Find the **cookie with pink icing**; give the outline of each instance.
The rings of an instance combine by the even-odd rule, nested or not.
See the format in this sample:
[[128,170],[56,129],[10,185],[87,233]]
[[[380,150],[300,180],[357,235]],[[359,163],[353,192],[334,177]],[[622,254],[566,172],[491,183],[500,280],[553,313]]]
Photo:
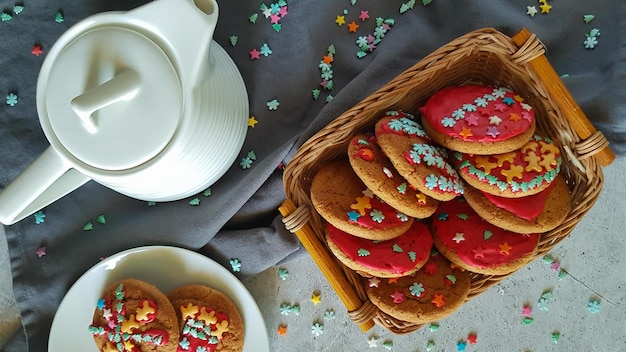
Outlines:
[[571,208],[570,201],[570,192],[565,180],[562,176],[558,176],[545,190],[533,195],[516,198],[508,198],[491,195],[467,185],[465,187],[464,197],[469,205],[484,219],[490,223],[507,230],[518,233],[544,233],[552,230],[563,223]]
[[413,274],[398,278],[387,279],[374,277],[364,280],[367,295],[371,302],[383,312],[397,319],[411,323],[422,324],[442,319],[450,315],[466,301],[470,289],[471,279],[469,272],[461,270],[437,252],[433,251],[428,261],[420,270]]
[[395,169],[389,159],[381,150],[374,135],[360,134],[352,138],[348,148],[348,154],[351,166],[355,172],[368,188],[384,201],[396,209],[410,216],[423,219],[429,217],[436,209],[438,201],[414,189]]
[[411,186],[428,196],[440,201],[447,201],[463,194],[463,184],[456,170],[449,164],[447,151],[442,147],[432,144],[420,124],[411,118],[413,116],[397,111],[397,117],[388,113],[377,122],[375,128],[376,138],[381,149],[389,159],[399,174],[408,181]]
[[503,153],[520,148],[533,134],[535,130],[535,122],[534,109],[519,95],[505,87],[493,87],[476,85],[446,87],[434,93],[420,109],[422,116],[422,123],[429,136],[439,144],[452,150],[475,154],[494,154]]
[[325,164],[318,169],[311,182],[310,197],[313,206],[320,216],[335,227],[355,236],[372,240],[388,240],[399,236],[406,232],[412,224],[414,219],[392,207],[374,195],[354,172],[347,159],[339,159]]
[[444,256],[457,265],[470,271],[487,275],[501,275],[510,273],[522,267],[533,259],[536,253],[540,236],[539,234],[520,234],[505,230],[482,219],[462,197],[458,199],[440,204],[438,210],[433,214],[431,228],[435,246]]
[[97,303],[92,322],[88,329],[93,336],[96,345],[100,351],[119,351],[123,352],[148,351],[171,352],[177,351],[179,336],[178,320],[174,309],[167,296],[154,286],[146,282],[134,279],[125,279],[112,285],[106,289]]
[[364,276],[374,276],[383,278],[398,277],[408,275],[420,269],[428,260],[433,244],[432,236],[428,227],[425,223],[415,220],[407,232],[393,239],[384,241],[374,241],[356,237],[346,233],[329,224],[326,233],[326,241],[331,251],[343,264]]
[[521,148],[506,153],[490,155],[480,155],[454,152],[453,159],[462,178],[470,185],[484,192],[497,196],[511,198],[523,197],[539,193],[550,185],[560,171],[562,159],[559,147],[550,139],[534,134]]

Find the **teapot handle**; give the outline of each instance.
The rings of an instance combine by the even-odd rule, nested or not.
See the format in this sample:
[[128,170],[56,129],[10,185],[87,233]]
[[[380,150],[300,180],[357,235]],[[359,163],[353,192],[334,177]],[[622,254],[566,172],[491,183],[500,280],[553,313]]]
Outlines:
[[86,183],[90,178],[70,167],[69,163],[52,147],[50,146],[14,181],[0,193],[0,223],[11,225],[34,213]]

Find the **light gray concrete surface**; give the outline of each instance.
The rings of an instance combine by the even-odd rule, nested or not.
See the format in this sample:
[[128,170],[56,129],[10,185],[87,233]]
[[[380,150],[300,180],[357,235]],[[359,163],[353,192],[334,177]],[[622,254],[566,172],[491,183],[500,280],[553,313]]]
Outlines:
[[[466,304],[451,316],[438,322],[440,329],[433,331],[426,327],[407,335],[395,335],[378,326],[365,333],[349,320],[344,307],[315,264],[306,256],[267,270],[256,277],[242,280],[256,300],[264,317],[273,352],[330,351],[398,351],[426,351],[429,341],[435,344],[431,351],[458,351],[457,343],[466,341],[469,333],[477,335],[476,345],[467,344],[465,351],[619,351],[626,350],[626,218],[626,189],[624,185],[626,159],[621,159],[604,169],[606,178],[604,188],[597,203],[569,236],[549,253],[569,274],[561,280],[555,269],[539,260],[532,263]],[[20,327],[11,292],[6,245],[3,232],[0,232],[0,342],[9,332]],[[300,314],[280,315],[280,304],[300,305]],[[547,302],[547,310],[540,310],[538,302],[542,294],[549,289],[554,294]],[[522,307],[526,304],[532,307],[532,324],[523,324]],[[600,311],[594,314],[588,311],[587,306],[590,299],[601,301]],[[311,333],[311,327],[316,321],[324,325],[323,334],[317,337]],[[321,303],[316,305],[310,301],[313,293],[321,293]],[[288,279],[282,280],[278,274],[279,267],[289,271]],[[281,337],[277,332],[278,325],[287,326],[287,333]],[[334,313],[334,319],[324,320],[324,314],[331,309]],[[553,342],[552,333],[561,334],[557,344]],[[379,339],[374,348],[367,340]],[[384,347],[385,342],[394,346]]]

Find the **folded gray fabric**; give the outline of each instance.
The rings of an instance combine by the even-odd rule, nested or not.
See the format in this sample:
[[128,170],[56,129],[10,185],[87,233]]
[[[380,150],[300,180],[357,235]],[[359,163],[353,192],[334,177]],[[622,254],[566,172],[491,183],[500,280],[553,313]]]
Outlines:
[[[8,351],[46,351],[49,329],[56,310],[65,293],[78,278],[101,258],[132,247],[159,244],[188,248],[210,256],[227,267],[230,258],[239,258],[242,263],[242,275],[253,275],[287,258],[300,248],[297,239],[282,227],[277,208],[284,199],[281,167],[287,164],[299,146],[326,124],[437,48],[470,31],[485,27],[493,27],[511,36],[524,27],[537,34],[548,49],[547,56],[586,114],[609,139],[613,150],[620,155],[626,154],[626,79],[626,5],[621,0],[555,2],[548,13],[543,13],[539,3],[517,0],[450,1],[435,0],[425,6],[419,1],[276,1],[275,7],[287,6],[287,11],[274,27],[261,11],[262,1],[220,1],[220,16],[214,39],[229,53],[241,71],[250,99],[250,113],[258,122],[250,127],[239,158],[227,173],[212,187],[210,196],[199,194],[200,205],[189,205],[192,198],[150,206],[145,202],[125,197],[92,181],[44,209],[45,222],[38,224],[32,216],[14,225],[5,227],[10,253],[15,293],[23,319],[25,339],[19,335],[4,348]],[[148,1],[97,1],[59,0],[55,8],[44,2],[24,2],[22,13],[16,14],[7,6],[4,11],[11,19],[0,22],[0,68],[0,95],[15,93],[19,100],[14,106],[0,102],[0,190],[11,182],[49,145],[38,123],[35,99],[37,76],[46,53],[64,31],[89,15],[103,11],[131,9]],[[393,20],[374,50],[359,58],[357,40],[375,33],[377,17]],[[331,44],[334,48],[333,90],[321,88],[319,63]],[[257,156],[249,168],[243,169],[238,162],[252,151]],[[38,56],[30,53],[35,44],[40,44],[44,52]],[[527,15],[529,3],[539,12],[533,16]],[[266,48],[256,59],[250,53],[253,49],[260,50]],[[106,225],[96,222],[99,215],[106,215]],[[40,257],[35,252],[45,246],[47,255]],[[90,232],[82,229],[89,221],[94,225]],[[319,99],[313,99],[313,89],[321,90]],[[55,17],[60,10],[64,21],[55,22]],[[584,22],[584,15],[594,15],[592,22]],[[584,43],[591,34],[596,39],[588,41],[586,49]]]

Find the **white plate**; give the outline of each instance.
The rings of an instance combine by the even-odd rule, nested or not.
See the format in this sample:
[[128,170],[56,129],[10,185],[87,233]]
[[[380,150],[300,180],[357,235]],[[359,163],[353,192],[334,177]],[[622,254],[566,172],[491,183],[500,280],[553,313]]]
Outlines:
[[82,351],[98,351],[91,335],[88,331],[97,302],[105,288],[122,279],[129,278],[136,278],[150,283],[166,293],[179,286],[190,284],[204,284],[214,288],[228,295],[238,308],[243,317],[245,334],[244,345],[244,352],[269,352],[269,341],[264,321],[256,302],[242,283],[229,271],[214,261],[195,252],[180,248],[163,246],[148,246],[123,251],[104,260],[90,269],[77,280],[64,297],[54,317],[49,338],[49,352]]

